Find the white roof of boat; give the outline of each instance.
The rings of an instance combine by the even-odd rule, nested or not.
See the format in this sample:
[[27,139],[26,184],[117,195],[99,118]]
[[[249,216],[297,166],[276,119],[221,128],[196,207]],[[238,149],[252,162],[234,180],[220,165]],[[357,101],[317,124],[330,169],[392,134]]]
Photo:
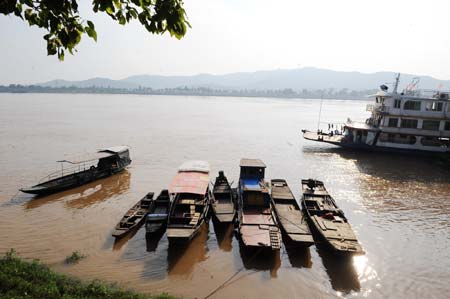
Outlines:
[[124,151],[129,150],[129,147],[125,146],[116,146],[112,147],[101,149],[96,152],[90,153],[84,153],[76,155],[69,155],[65,156],[65,158],[61,160],[56,161],[59,162],[64,162],[72,164],[78,164],[93,161],[112,156]]
[[242,158],[240,161],[240,167],[253,167],[262,168],[266,168],[266,165],[261,161],[263,160],[258,159],[254,159]]
[[210,166],[208,162],[199,160],[194,160],[190,161],[187,161],[182,164],[179,168],[178,171],[181,172],[198,172],[209,173],[210,171]]
[[379,130],[379,128],[372,126],[362,122],[348,122],[344,124],[347,127],[364,130],[377,131]]
[[129,147],[124,145],[118,145],[120,146],[115,146],[107,148],[101,149],[100,148],[99,152],[103,152],[107,151],[108,152],[119,153],[130,150],[129,149]]

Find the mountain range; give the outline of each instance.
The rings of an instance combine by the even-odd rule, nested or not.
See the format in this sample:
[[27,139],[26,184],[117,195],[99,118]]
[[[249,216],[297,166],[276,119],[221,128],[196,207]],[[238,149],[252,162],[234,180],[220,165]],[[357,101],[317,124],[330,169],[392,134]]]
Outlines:
[[[232,73],[222,75],[202,74],[187,76],[134,75],[120,80],[114,80],[106,78],[95,78],[79,81],[53,80],[48,82],[34,84],[47,87],[93,87],[134,89],[142,87],[155,89],[176,88],[197,88],[202,87],[214,89],[232,90],[272,90],[289,88],[298,91],[304,90],[331,89],[337,90],[346,89],[358,91],[362,90],[377,89],[379,85],[393,82],[396,74],[392,72],[386,72],[366,73],[337,71],[308,67],[304,68]],[[412,74],[401,74],[400,83],[400,88],[409,84],[414,77],[420,77],[419,87],[423,89],[450,89],[450,80],[441,80],[428,76],[419,76]]]

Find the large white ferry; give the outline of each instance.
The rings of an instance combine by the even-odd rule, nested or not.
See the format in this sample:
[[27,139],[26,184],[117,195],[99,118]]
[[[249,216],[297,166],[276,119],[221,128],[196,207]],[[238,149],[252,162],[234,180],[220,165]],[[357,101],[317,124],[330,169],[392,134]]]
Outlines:
[[367,105],[367,111],[371,111],[371,116],[363,123],[348,121],[338,128],[329,125],[329,129],[326,133],[321,130],[314,131],[302,130],[305,139],[333,144],[344,147],[373,150],[430,153],[443,153],[450,152],[450,107],[449,92],[434,90],[417,90],[418,79],[413,80],[401,93],[397,92],[400,77],[399,73],[396,77],[392,92],[389,92],[387,85],[381,85],[379,91],[374,95],[375,103]]

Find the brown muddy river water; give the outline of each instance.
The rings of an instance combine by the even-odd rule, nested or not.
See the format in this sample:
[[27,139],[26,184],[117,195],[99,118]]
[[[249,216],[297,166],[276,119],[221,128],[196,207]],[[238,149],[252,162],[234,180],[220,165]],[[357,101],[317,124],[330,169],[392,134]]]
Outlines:
[[[117,282],[123,286],[146,292],[168,292],[190,298],[203,298],[222,285],[212,298],[330,298],[341,297],[362,298],[449,298],[450,288],[450,171],[439,163],[423,157],[351,152],[303,140],[299,129],[317,127],[320,101],[201,97],[112,95],[0,94],[0,253],[13,248],[24,258],[35,258],[57,270],[85,279],[99,279]],[[313,177],[323,181],[349,219],[367,255],[347,260],[338,259],[314,245],[305,251],[284,246],[275,256],[251,258],[240,247],[231,227],[218,229],[211,223],[185,248],[169,246],[165,234],[158,240],[146,240],[144,228],[130,238],[115,244],[111,231],[124,212],[147,192],[167,188],[179,165],[190,158],[210,161],[213,177],[222,169],[231,181],[237,182],[239,161],[241,157],[260,158],[267,164],[266,178],[285,178],[299,199],[301,178]],[[57,161],[65,154],[84,152],[119,144],[131,145],[132,164],[125,172],[72,190],[37,199],[25,194],[16,194],[18,188],[33,184],[50,172],[59,168]],[[367,114],[364,101],[327,100],[323,102],[322,121],[365,120]],[[64,258],[77,250],[89,256],[74,265],[64,265]]]

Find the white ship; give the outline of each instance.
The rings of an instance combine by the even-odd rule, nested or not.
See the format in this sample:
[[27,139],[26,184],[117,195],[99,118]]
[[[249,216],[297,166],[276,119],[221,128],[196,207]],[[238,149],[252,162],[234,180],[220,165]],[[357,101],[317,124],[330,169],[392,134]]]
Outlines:
[[371,116],[363,123],[348,121],[338,128],[334,126],[329,128],[328,132],[302,130],[304,139],[328,143],[349,148],[383,151],[415,152],[420,153],[445,153],[450,151],[450,107],[449,92],[434,90],[422,90],[416,89],[419,79],[417,78],[400,93],[397,92],[400,77],[398,73],[391,93],[386,85],[381,85],[380,90],[374,95],[375,103],[367,105],[367,111],[371,111]]

